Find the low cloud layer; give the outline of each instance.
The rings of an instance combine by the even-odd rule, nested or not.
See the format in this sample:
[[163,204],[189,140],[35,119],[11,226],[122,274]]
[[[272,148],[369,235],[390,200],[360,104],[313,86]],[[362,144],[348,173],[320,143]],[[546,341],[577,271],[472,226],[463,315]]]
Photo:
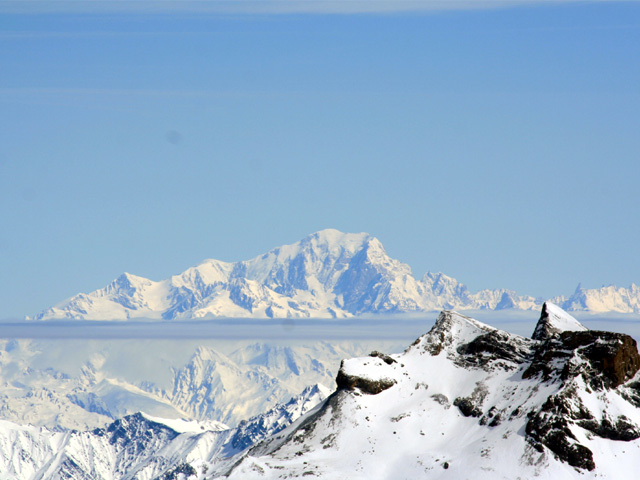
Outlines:
[[[417,315],[332,320],[322,319],[223,319],[192,321],[110,321],[54,321],[40,322],[20,321],[0,323],[0,338],[63,339],[128,339],[203,340],[241,341],[246,340],[269,341],[292,341],[393,340],[407,345],[430,329],[438,316],[438,311]],[[500,329],[527,337],[531,336],[540,312],[504,310],[495,312],[481,311],[463,312],[467,315]],[[640,341],[640,314],[607,314],[597,315],[572,312],[588,329],[613,331],[628,334]]]

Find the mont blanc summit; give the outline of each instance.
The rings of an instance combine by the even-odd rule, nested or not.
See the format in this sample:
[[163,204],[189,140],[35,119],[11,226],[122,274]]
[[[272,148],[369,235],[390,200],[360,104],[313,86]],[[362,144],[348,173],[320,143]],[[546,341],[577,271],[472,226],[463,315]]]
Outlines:
[[[209,259],[165,280],[156,281],[125,273],[103,288],[87,294],[81,293],[35,316],[36,320],[60,319],[121,320],[144,318],[173,320],[217,317],[294,318],[341,318],[361,315],[417,312],[447,309],[512,309],[538,310],[544,301],[505,289],[471,292],[460,282],[442,273],[427,272],[421,280],[414,277],[408,265],[389,257],[379,239],[365,233],[345,233],[329,229],[313,233],[295,244],[281,246],[250,260],[232,263]],[[567,310],[640,312],[640,290],[634,284],[628,289],[611,286],[596,290],[579,289],[570,297],[557,297],[554,301]]]

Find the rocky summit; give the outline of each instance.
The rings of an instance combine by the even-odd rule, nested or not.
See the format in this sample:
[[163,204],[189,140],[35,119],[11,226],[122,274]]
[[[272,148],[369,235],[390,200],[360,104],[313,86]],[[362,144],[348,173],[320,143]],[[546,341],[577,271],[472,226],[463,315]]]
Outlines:
[[554,304],[546,303],[532,339],[513,335],[452,311],[442,311],[433,328],[402,353],[388,356],[374,351],[371,356],[343,361],[337,379],[338,389],[319,409],[282,432],[251,448],[228,473],[231,478],[277,478],[280,471],[292,477],[315,476],[322,478],[421,478],[490,479],[541,478],[558,479],[599,478],[618,479],[640,468],[640,361],[635,340],[624,334],[588,330]]

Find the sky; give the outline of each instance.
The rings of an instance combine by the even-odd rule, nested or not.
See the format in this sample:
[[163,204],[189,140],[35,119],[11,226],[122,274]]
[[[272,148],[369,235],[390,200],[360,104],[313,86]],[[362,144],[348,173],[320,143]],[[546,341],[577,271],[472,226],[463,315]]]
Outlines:
[[585,288],[640,283],[640,2],[521,2],[517,5],[480,1],[445,4],[441,2],[180,2],[0,2],[0,319],[34,314],[77,293],[102,288],[124,271],[159,281],[209,258],[238,262],[325,228],[369,233],[379,238],[390,256],[409,264],[418,279],[427,271],[442,271],[475,290],[506,287],[523,294],[546,297],[571,294],[580,281]]

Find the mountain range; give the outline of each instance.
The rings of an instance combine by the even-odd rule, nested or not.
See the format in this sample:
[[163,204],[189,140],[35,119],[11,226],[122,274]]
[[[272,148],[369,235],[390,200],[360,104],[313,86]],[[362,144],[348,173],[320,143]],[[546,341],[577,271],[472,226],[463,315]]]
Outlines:
[[[491,310],[509,309],[538,310],[545,299],[519,294],[507,289],[487,290],[472,293],[461,283],[445,274],[427,272],[420,280],[414,277],[409,266],[388,256],[379,240],[366,233],[345,233],[329,229],[314,233],[296,243],[279,247],[250,260],[233,263],[210,259],[160,282],[125,273],[103,288],[87,294],[81,293],[36,315],[34,320],[67,319],[104,320],[124,320],[136,318],[164,319],[168,320],[225,317],[292,318],[339,318],[367,315],[421,312],[445,309],[468,310],[486,309]],[[557,297],[551,300],[568,311],[611,312],[640,312],[640,287],[632,285],[629,289],[613,286],[587,290],[579,286],[570,297]]]
[[266,412],[243,421],[238,427],[230,428],[221,424],[202,423],[178,419],[168,420],[141,413],[131,414],[118,419],[103,428],[83,431],[58,431],[0,420],[0,479],[20,480],[69,479],[115,480],[136,479],[180,479],[196,472],[194,465],[204,476],[210,463],[223,461],[245,450],[255,443],[282,430],[324,400],[332,392],[319,385],[309,387],[286,403],[277,405]]
[[247,479],[316,477],[330,479],[488,479],[545,478],[557,480],[625,478],[640,468],[640,358],[635,340],[624,334],[589,330],[570,315],[551,303],[545,303],[531,339],[511,334],[452,311],[442,311],[431,330],[420,337],[402,353],[389,355],[375,350],[367,356],[342,360],[336,376],[334,392],[312,385],[297,396],[233,427],[175,419],[167,420],[140,413],[118,418],[105,427],[82,431],[57,431],[0,420],[0,472],[15,480],[31,480],[48,478],[105,480],[126,479],[202,480],[216,478]]
[[77,342],[48,341],[18,340],[0,340],[0,419],[55,430],[89,430],[103,427],[114,420],[142,411],[155,417],[169,419],[181,418],[197,422],[209,429],[216,425],[235,426],[251,417],[261,414],[299,394],[310,385],[332,386],[341,359],[365,353],[372,348],[368,343],[315,341],[307,344],[280,345],[276,343],[252,342],[225,353],[211,346],[200,345],[192,350],[189,346],[172,345],[173,352],[153,351],[164,347],[153,342],[145,346],[140,340],[94,343],[86,349],[94,352],[82,351]]

